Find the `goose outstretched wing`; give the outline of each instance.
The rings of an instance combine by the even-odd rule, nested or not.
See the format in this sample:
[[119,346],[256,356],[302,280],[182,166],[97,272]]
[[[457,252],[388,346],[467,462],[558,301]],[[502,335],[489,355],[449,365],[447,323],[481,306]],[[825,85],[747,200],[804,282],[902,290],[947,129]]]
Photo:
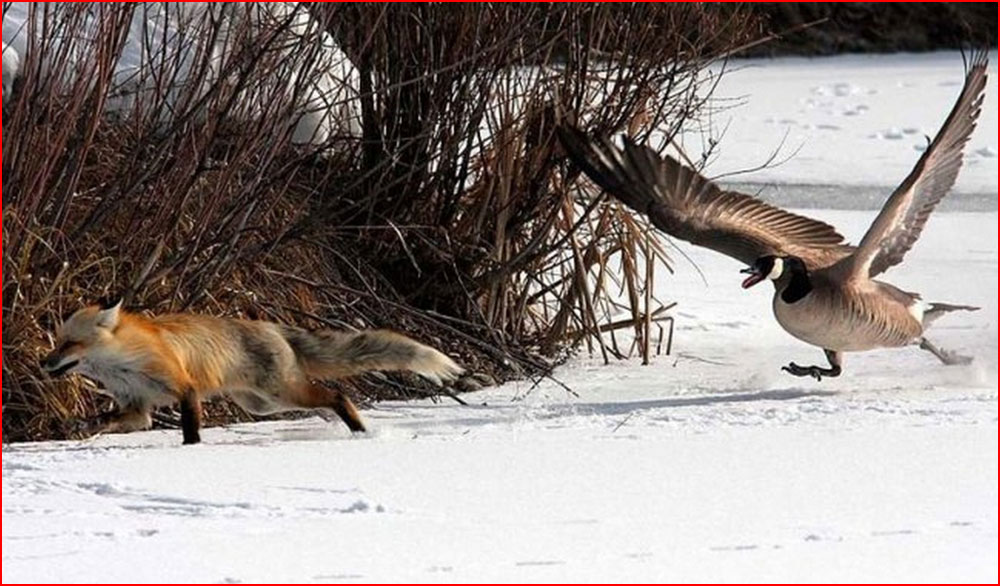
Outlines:
[[648,216],[654,225],[668,234],[717,251],[749,264],[764,255],[793,255],[800,258],[811,268],[825,267],[848,255],[853,249],[843,243],[843,238],[831,225],[771,205],[747,194],[724,190],[694,170],[684,166],[669,156],[662,157],[648,147],[636,144],[625,137],[624,147],[620,148],[607,139],[591,137],[573,126],[563,125],[558,130],[560,141],[573,161],[598,185],[633,209]]
[[899,263],[917,240],[932,211],[953,186],[962,164],[963,148],[975,128],[982,106],[987,75],[988,53],[984,50],[975,53],[970,60],[963,89],[944,124],[905,180],[893,193],[861,241],[855,253],[845,261],[849,275],[865,278],[872,277]]

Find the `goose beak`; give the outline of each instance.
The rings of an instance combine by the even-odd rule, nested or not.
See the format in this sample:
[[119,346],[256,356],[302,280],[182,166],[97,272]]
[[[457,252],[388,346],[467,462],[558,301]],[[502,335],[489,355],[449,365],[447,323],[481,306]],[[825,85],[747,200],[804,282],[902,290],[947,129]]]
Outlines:
[[740,273],[750,275],[742,282],[742,286],[745,290],[764,280],[765,276],[758,271],[755,267],[748,267],[740,271]]

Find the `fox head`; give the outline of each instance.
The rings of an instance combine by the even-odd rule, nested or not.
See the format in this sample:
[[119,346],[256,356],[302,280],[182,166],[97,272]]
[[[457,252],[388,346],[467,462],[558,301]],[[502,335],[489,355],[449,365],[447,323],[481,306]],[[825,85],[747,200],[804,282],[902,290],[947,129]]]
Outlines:
[[121,299],[113,302],[85,307],[75,312],[57,328],[55,349],[39,362],[41,367],[49,376],[56,377],[69,373],[86,364],[89,355],[106,344],[112,339],[121,317]]

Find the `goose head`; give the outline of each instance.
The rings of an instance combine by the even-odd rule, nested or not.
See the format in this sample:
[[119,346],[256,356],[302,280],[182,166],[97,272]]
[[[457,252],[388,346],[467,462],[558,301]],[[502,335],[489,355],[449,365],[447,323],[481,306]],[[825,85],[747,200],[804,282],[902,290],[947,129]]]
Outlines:
[[808,279],[808,271],[805,264],[800,258],[793,256],[786,256],[766,255],[758,258],[753,265],[740,271],[740,272],[749,276],[741,283],[745,290],[765,280],[770,280],[780,285],[789,281]]
[[742,288],[747,289],[765,280],[778,281],[787,272],[786,261],[791,257],[784,257],[773,255],[760,256],[751,266],[739,271],[749,276],[742,283]]

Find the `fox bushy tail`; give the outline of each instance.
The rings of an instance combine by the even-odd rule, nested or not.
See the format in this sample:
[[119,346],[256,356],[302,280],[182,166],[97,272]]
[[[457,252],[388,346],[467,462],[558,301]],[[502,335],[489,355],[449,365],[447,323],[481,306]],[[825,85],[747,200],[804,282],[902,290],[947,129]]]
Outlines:
[[455,379],[465,370],[443,353],[400,334],[386,330],[366,330],[355,332],[327,330],[311,331],[294,327],[283,327],[283,334],[295,353],[301,365],[308,375],[321,379],[337,379],[374,371],[412,371],[438,384]]

